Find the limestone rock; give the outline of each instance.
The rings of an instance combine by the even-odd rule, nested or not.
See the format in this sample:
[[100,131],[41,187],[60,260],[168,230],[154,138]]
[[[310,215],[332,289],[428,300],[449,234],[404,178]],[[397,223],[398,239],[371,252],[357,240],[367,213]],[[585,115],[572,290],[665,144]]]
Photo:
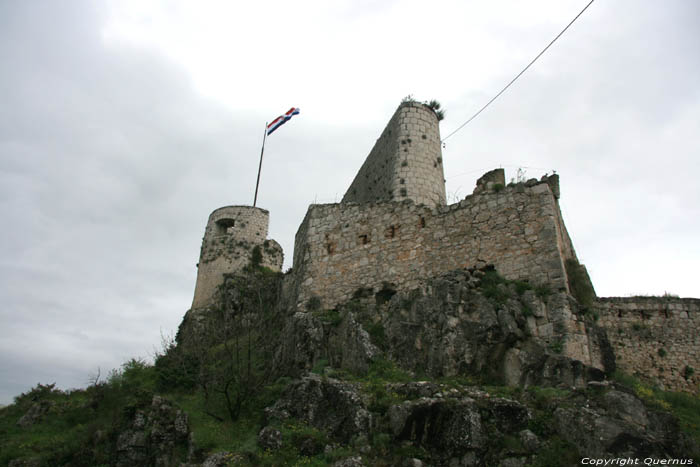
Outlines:
[[280,431],[271,427],[264,427],[258,434],[258,444],[264,449],[274,450],[279,449],[282,445],[282,435]]
[[682,439],[677,421],[670,415],[649,411],[636,396],[618,391],[611,391],[604,395],[601,405],[587,400],[586,404],[578,403],[571,407],[559,407],[554,412],[554,425],[558,434],[578,447],[579,451],[591,457],[615,456],[622,457],[673,457],[674,452],[678,453]]
[[30,408],[17,422],[17,426],[24,428],[31,426],[41,420],[49,411],[53,406],[53,402],[45,400],[39,400],[41,401],[34,402]]
[[129,427],[118,434],[115,447],[115,465],[124,467],[136,465],[153,465],[165,467],[178,465],[177,453],[179,446],[186,449],[189,445],[189,425],[187,415],[167,401],[159,396],[154,396],[149,407],[135,412]]
[[534,452],[540,447],[540,443],[539,439],[536,434],[529,430],[530,429],[526,429],[519,432],[519,439],[525,449],[530,452]]
[[40,467],[41,463],[41,460],[37,458],[31,458],[27,459],[15,459],[8,462],[8,467]]
[[460,453],[467,449],[479,449],[485,445],[485,434],[482,429],[481,415],[474,401],[469,399],[458,401],[453,400],[447,401],[435,398],[422,398],[416,401],[408,401],[391,407],[388,412],[389,424],[395,439],[409,441],[415,445],[449,454]]
[[364,467],[365,465],[363,461],[361,456],[354,456],[335,462],[332,467]]
[[239,456],[229,452],[221,452],[215,453],[207,457],[200,467],[225,467],[232,464],[230,463]]
[[349,442],[354,437],[367,434],[371,423],[371,416],[358,392],[357,387],[351,383],[342,382],[332,378],[323,378],[313,373],[289,385],[282,396],[273,406],[266,409],[266,414],[269,419],[283,420],[291,417],[302,421],[326,433],[331,437],[345,443]]

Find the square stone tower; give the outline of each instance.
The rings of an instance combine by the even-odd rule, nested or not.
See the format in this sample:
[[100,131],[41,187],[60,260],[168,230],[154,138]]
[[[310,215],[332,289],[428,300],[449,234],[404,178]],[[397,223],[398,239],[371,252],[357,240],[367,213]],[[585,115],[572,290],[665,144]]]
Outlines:
[[364,203],[385,200],[402,201],[410,198],[416,203],[431,206],[446,205],[445,185],[438,120],[436,113],[429,106],[413,101],[407,101],[400,105],[377,141],[342,200],[343,203],[351,202]]

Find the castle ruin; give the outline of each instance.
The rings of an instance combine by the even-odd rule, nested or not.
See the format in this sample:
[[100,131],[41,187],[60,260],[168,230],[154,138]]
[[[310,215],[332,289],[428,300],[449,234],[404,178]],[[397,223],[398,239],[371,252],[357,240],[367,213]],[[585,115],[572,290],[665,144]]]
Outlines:
[[[693,374],[700,366],[700,341],[696,331],[700,324],[700,299],[596,298],[584,266],[580,265],[559,208],[560,188],[557,174],[506,186],[503,168],[490,171],[478,180],[474,192],[459,202],[447,206],[438,119],[431,107],[415,102],[405,102],[400,105],[375,144],[340,203],[311,205],[295,236],[292,271],[284,277],[286,300],[297,310],[304,311],[312,300],[329,310],[353,298],[358,290],[377,295],[416,288],[420,282],[455,270],[493,265],[502,277],[548,287],[560,297],[573,297],[580,288],[589,289],[594,301],[585,305],[597,318],[597,326],[606,331],[620,369],[648,375],[672,390],[697,391],[698,376]],[[267,238],[268,211],[248,206],[228,206],[213,211],[207,224],[201,251],[192,310],[203,310],[214,304],[216,291],[226,274],[239,272],[249,263],[255,249],[260,264],[278,272],[282,266],[282,249],[276,241]],[[535,337],[547,343],[557,340],[563,343],[562,354],[597,368],[604,367],[597,339],[588,332],[584,317],[574,312],[565,299],[557,299],[551,315],[536,319]]]

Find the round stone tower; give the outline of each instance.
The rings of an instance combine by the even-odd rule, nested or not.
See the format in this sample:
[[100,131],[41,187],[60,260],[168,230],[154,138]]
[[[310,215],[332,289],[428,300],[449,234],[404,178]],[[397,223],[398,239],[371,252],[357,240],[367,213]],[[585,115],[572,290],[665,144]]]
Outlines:
[[372,149],[341,202],[352,202],[363,203],[387,200],[400,201],[410,199],[417,203],[432,206],[447,204],[438,119],[436,113],[429,106],[413,101],[401,103]]
[[267,238],[269,219],[269,211],[260,208],[248,206],[225,206],[212,212],[208,220],[202,244],[192,309],[205,308],[215,303],[217,288],[223,283],[224,275],[239,272],[252,261],[254,249],[260,252],[260,265],[278,271],[282,268],[283,254],[281,246],[275,241]]

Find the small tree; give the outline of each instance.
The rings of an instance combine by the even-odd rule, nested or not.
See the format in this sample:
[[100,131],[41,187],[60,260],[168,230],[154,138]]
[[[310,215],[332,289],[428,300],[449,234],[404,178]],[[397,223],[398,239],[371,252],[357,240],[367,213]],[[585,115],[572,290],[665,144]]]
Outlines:
[[223,420],[216,412],[223,406],[231,420],[237,419],[246,403],[258,393],[260,389],[273,380],[273,359],[278,328],[275,324],[279,317],[277,306],[279,295],[279,274],[270,272],[262,268],[250,267],[241,274],[228,276],[218,291],[218,304],[204,320],[204,324],[198,333],[201,337],[195,351],[199,369],[197,381],[204,394],[206,412],[215,419]]

